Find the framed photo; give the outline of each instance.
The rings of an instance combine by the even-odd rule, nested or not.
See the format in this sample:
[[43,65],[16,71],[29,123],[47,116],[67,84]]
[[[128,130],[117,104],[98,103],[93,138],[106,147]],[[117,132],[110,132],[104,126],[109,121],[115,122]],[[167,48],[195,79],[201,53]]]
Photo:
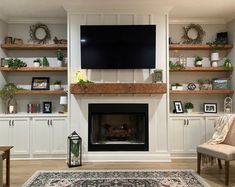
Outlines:
[[50,87],[49,81],[49,77],[33,77],[32,79],[31,90],[49,90],[49,85]]
[[43,113],[52,113],[52,102],[48,101],[44,101],[46,102],[43,102]]
[[203,106],[204,113],[217,113],[217,104],[215,103],[204,103]]
[[184,113],[183,106],[181,101],[173,101],[174,105],[174,109],[175,113]]

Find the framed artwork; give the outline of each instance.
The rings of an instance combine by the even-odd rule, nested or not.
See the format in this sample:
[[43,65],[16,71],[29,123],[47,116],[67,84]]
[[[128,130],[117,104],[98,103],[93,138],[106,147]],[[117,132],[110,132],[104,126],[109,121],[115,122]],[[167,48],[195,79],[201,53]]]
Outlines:
[[49,81],[49,77],[33,77],[32,79],[31,90],[49,90],[49,85],[50,87]]
[[175,113],[184,113],[183,106],[181,101],[173,101],[174,105],[174,109]]
[[52,102],[48,101],[44,101],[46,102],[43,102],[43,113],[52,113]]
[[217,113],[217,103],[204,103],[203,106],[204,113]]

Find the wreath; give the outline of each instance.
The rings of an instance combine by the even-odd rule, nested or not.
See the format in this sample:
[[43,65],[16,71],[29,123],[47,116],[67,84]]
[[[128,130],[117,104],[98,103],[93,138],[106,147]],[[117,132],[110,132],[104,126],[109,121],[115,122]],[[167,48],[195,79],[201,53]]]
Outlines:
[[[51,37],[50,31],[47,26],[47,25],[40,23],[36,23],[38,24],[32,25],[30,27],[30,36],[32,41],[39,44],[45,44],[49,39],[50,41]],[[41,38],[40,39],[37,35],[37,30],[39,29],[43,29],[45,33],[45,35]]]
[[[186,44],[201,44],[204,36],[205,34],[205,32],[199,24],[190,24],[189,26],[185,27],[184,28],[183,26],[184,34],[182,37],[183,41],[184,39],[183,43]],[[195,30],[197,33],[197,37],[195,39],[190,37],[189,35],[189,31],[191,30]]]

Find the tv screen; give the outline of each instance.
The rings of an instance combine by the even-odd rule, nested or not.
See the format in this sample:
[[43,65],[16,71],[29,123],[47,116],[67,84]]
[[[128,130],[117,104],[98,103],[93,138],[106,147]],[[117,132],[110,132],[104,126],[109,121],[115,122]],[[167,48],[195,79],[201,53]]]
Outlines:
[[156,25],[87,25],[85,26],[81,26],[81,68],[84,69],[150,69],[155,68],[156,34]]

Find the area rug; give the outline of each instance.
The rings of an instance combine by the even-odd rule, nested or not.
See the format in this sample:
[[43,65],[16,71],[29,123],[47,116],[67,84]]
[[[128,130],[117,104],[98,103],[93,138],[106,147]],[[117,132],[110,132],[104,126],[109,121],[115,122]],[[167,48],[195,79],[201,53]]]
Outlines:
[[192,170],[78,170],[74,171],[38,171],[23,184],[23,187],[209,187],[209,185],[198,175]]

